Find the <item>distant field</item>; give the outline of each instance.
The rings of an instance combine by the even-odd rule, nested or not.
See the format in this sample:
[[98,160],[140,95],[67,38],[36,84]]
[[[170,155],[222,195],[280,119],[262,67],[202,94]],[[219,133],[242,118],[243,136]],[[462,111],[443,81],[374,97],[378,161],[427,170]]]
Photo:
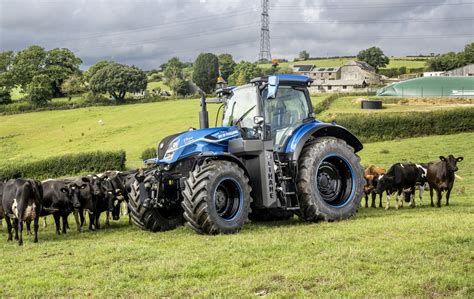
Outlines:
[[[349,61],[356,60],[356,57],[352,58],[327,59],[311,60],[295,62],[280,63],[280,67],[286,67],[291,65],[300,64],[313,64],[319,67],[338,67],[343,65],[349,62]],[[391,59],[389,65],[384,68],[398,68],[404,66],[409,69],[416,68],[422,68],[426,66],[426,61],[417,61],[410,59],[403,60],[399,60]],[[270,68],[272,64],[262,64],[261,66],[265,68]]]
[[[16,243],[7,243],[5,230],[0,230],[0,262],[2,266],[0,297],[202,297],[235,297],[244,298],[260,296],[293,298],[298,297],[348,297],[473,298],[474,206],[474,154],[472,147],[473,133],[445,136],[435,136],[377,143],[365,144],[361,154],[363,165],[373,163],[387,167],[396,162],[409,161],[424,162],[437,159],[440,154],[463,155],[465,159],[459,165],[459,174],[464,180],[456,180],[450,207],[429,208],[429,196],[425,197],[423,207],[384,210],[361,208],[352,220],[330,223],[304,224],[295,218],[289,221],[265,223],[248,223],[240,233],[235,235],[202,236],[185,227],[162,233],[148,233],[131,226],[123,219],[98,232],[77,233],[71,216],[69,221],[72,229],[67,235],[55,236],[51,218],[47,229],[40,228],[39,243],[33,244],[31,236],[25,236],[25,245],[20,249]],[[137,141],[126,134],[121,142],[130,144]],[[36,138],[33,131],[23,138]]]
[[474,107],[474,99],[462,99],[442,98],[437,100],[432,103],[427,99],[424,101],[419,99],[414,101],[406,101],[402,98],[397,99],[393,98],[387,99],[389,103],[383,103],[383,109],[378,110],[366,109],[361,109],[360,99],[365,99],[368,97],[354,96],[348,96],[336,99],[330,106],[330,107],[319,116],[322,118],[330,117],[331,115],[343,113],[358,113],[362,114],[381,113],[403,112],[414,111],[419,111],[424,112],[428,111],[450,109],[462,107]]
[[166,91],[171,92],[171,88],[162,81],[158,82],[149,82],[147,86],[147,90],[150,91],[158,87],[159,88],[163,91]]

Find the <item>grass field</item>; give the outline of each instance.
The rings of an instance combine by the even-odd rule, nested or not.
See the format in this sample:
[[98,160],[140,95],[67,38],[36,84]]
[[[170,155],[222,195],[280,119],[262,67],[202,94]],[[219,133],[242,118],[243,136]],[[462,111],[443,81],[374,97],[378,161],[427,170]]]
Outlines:
[[51,225],[46,229],[40,229],[39,244],[33,244],[31,236],[25,237],[25,246],[20,248],[14,243],[7,243],[4,229],[0,234],[0,260],[2,267],[0,278],[0,297],[68,297],[72,296],[89,297],[212,297],[252,297],[265,295],[275,297],[474,297],[474,265],[474,196],[474,153],[472,149],[473,133],[445,136],[436,136],[367,144],[361,154],[363,164],[375,163],[384,166],[400,161],[409,160],[419,162],[434,160],[441,154],[463,155],[465,159],[459,165],[459,175],[464,179],[456,181],[450,207],[429,208],[429,199],[425,199],[423,207],[385,210],[361,208],[356,217],[348,221],[312,224],[299,222],[297,218],[283,222],[248,224],[238,235],[201,236],[184,227],[172,231],[154,234],[141,231],[128,225],[125,219],[113,223],[111,227],[94,233],[86,232],[80,234],[72,231],[66,235],[56,236]]
[[[329,108],[319,115],[318,116],[324,119],[329,119],[337,114],[344,113],[358,113],[366,115],[373,113],[385,113],[408,112],[415,111],[422,112],[438,110],[443,110],[464,107],[474,107],[474,99],[464,99],[442,98],[436,100],[422,99],[406,100],[402,98],[396,98],[382,99],[388,101],[383,103],[383,109],[376,110],[366,109],[361,109],[360,99],[366,99],[367,97],[355,96],[348,96],[346,97],[341,97],[332,102]],[[370,98],[380,99],[376,97],[369,97]]]
[[147,90],[150,91],[158,87],[159,88],[163,91],[166,91],[171,92],[171,90],[169,86],[167,85],[162,81],[158,82],[149,82],[147,86]]
[[[343,65],[353,60],[356,60],[356,57],[352,58],[342,58],[326,59],[310,60],[295,62],[289,62],[279,63],[280,67],[286,67],[297,64],[313,64],[319,67],[338,67]],[[384,68],[399,68],[404,66],[408,69],[418,68],[422,68],[426,66],[426,61],[420,61],[409,59],[396,58],[398,59],[391,59],[389,64]],[[262,64],[261,66],[264,68],[270,68],[272,64]]]

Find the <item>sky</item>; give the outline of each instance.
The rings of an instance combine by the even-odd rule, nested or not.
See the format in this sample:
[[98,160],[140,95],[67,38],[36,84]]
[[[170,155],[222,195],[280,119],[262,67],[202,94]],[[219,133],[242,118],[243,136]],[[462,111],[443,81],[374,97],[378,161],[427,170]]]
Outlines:
[[[101,60],[111,60],[140,67],[146,70],[156,68],[174,55],[185,61],[193,61],[200,52],[229,53],[237,60],[257,61],[260,39],[261,0],[0,0],[0,51],[11,50],[17,51],[34,44],[50,49],[67,47],[83,60],[83,69]],[[388,56],[400,56],[461,51],[466,43],[474,42],[474,0],[342,0],[338,1],[320,0],[269,0],[271,51],[273,58],[284,58],[292,60],[302,50],[308,51],[311,57],[340,56],[356,55],[359,50],[378,45]]]

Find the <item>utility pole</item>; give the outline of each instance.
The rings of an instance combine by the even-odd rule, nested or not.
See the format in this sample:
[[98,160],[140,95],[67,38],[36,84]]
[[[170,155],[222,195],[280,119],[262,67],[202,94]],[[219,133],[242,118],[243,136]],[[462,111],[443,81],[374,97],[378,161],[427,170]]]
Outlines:
[[261,0],[262,11],[261,18],[261,38],[260,43],[259,62],[271,62],[270,43],[269,17],[268,9],[269,7],[269,0]]

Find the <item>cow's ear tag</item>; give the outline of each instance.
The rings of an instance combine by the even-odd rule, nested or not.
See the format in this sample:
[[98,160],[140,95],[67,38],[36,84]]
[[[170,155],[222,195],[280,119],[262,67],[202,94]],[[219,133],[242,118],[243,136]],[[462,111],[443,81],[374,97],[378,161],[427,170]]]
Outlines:
[[439,157],[441,161],[446,161],[446,158],[443,156],[441,156]]
[[60,191],[64,193],[67,193],[67,189],[65,188],[61,188]]
[[79,188],[84,189],[88,186],[86,184],[82,184],[84,185],[80,185],[82,186]]
[[463,157],[460,157],[456,158],[457,162],[461,162],[463,159]]

